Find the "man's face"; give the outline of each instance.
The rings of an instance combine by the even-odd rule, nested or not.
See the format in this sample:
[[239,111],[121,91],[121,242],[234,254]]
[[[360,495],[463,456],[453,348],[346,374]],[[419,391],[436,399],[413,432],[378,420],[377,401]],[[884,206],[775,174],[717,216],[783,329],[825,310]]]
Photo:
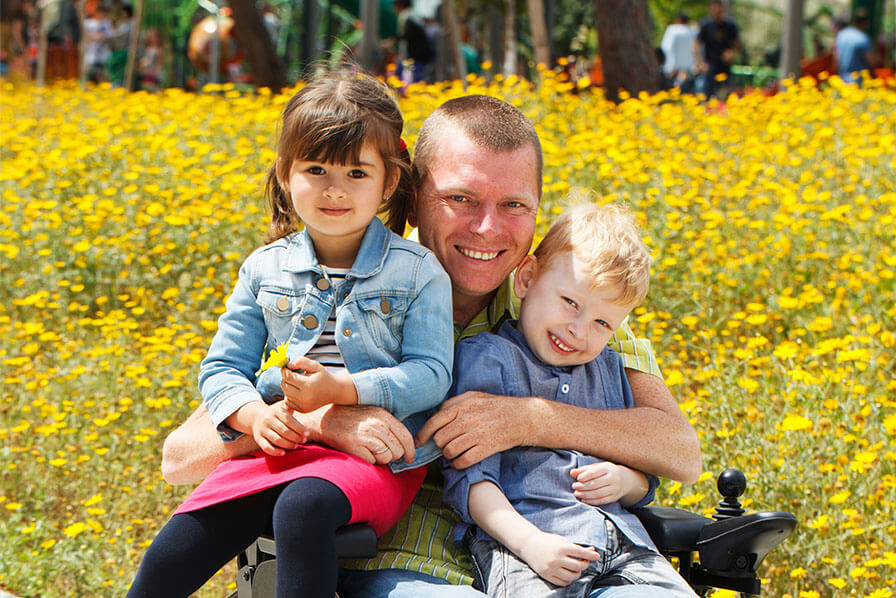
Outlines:
[[455,321],[466,325],[488,302],[490,297],[529,251],[534,234],[540,191],[537,173],[537,157],[535,148],[530,145],[508,152],[498,153],[479,147],[457,128],[445,129],[436,145],[441,150],[417,194],[410,218],[411,224],[419,227],[419,242],[433,251],[451,278],[453,291]]
[[718,22],[724,21],[725,15],[725,8],[723,2],[712,2],[709,6],[709,13],[712,19]]

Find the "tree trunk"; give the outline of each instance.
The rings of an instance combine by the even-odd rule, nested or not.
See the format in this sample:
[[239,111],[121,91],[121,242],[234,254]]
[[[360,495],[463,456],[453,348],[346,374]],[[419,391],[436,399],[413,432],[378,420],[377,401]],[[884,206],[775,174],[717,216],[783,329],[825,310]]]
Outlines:
[[124,78],[124,85],[126,90],[130,91],[135,89],[134,82],[137,59],[137,55],[139,51],[139,39],[144,5],[143,0],[136,0],[128,44],[128,53]]
[[460,33],[454,0],[445,0],[442,4],[443,18],[445,27],[448,34],[448,44],[450,48],[450,55],[454,78],[462,82],[464,89],[466,89],[466,67],[461,47]]
[[286,86],[286,78],[284,66],[276,52],[274,45],[254,0],[231,0],[230,5],[233,12],[234,25],[238,45],[243,54],[252,74],[255,85],[267,87],[276,93]]
[[503,16],[504,28],[504,52],[502,64],[502,74],[507,75],[516,74],[517,68],[517,52],[516,33],[515,29],[516,25],[516,19],[515,0],[504,0],[504,12]]
[[534,47],[534,53],[536,64],[542,64],[550,69],[551,65],[550,47],[548,38],[544,0],[527,0],[532,38]]
[[593,8],[597,26],[599,51],[601,57],[606,97],[615,102],[619,102],[619,92],[622,88],[634,97],[643,91],[651,93],[659,90],[660,78],[658,60],[648,32],[647,0],[593,0]]
[[785,16],[779,72],[781,79],[800,76],[801,72],[800,60],[802,56],[802,28],[804,5],[804,0],[789,0]]

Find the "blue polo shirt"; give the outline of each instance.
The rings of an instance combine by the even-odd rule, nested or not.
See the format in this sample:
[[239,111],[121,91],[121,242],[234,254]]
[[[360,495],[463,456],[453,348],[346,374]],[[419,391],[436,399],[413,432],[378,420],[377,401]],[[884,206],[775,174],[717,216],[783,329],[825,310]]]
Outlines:
[[[475,483],[489,481],[497,485],[519,513],[542,531],[558,534],[577,544],[590,545],[601,551],[607,547],[606,519],[611,520],[621,532],[637,545],[655,551],[655,547],[638,519],[618,502],[596,507],[580,501],[573,495],[571,469],[603,461],[576,451],[528,447],[517,447],[490,457],[464,470],[453,469],[446,461],[443,470],[445,481],[445,500],[463,520],[455,528],[455,542],[460,541],[471,527],[477,539],[489,540],[490,536],[476,526],[468,510],[469,489]],[[460,342],[455,349],[454,382],[449,397],[473,390],[506,396],[537,396],[592,409],[621,409],[633,407],[633,400],[620,356],[608,347],[593,361],[580,366],[558,367],[543,363],[532,353],[523,336],[515,327],[515,321],[506,321],[495,334],[485,332]],[[650,488],[646,496],[636,506],[642,506],[652,501],[658,479],[649,475]]]

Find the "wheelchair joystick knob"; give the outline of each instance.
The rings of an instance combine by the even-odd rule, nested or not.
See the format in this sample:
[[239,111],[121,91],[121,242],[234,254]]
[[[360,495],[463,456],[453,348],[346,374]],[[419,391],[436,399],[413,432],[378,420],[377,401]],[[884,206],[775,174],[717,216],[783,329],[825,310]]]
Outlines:
[[746,479],[743,473],[735,469],[727,469],[720,474],[717,481],[717,487],[723,499],[716,507],[716,512],[713,516],[714,519],[719,520],[741,516],[744,512],[738,499],[746,491]]

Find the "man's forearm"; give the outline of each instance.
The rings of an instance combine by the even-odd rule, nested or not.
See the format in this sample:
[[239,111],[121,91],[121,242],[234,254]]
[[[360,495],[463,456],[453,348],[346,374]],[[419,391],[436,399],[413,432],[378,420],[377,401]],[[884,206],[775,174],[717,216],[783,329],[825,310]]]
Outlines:
[[200,481],[226,459],[256,451],[258,447],[251,435],[245,435],[230,443],[225,443],[220,437],[205,406],[200,406],[183,424],[172,432],[164,441],[161,470],[164,478],[170,485],[190,484]]
[[635,400],[634,408],[615,410],[593,410],[539,398],[530,398],[525,401],[526,418],[541,424],[528,427],[534,431],[533,437],[526,439],[525,444],[553,448],[578,450],[650,474],[687,483],[695,482],[702,471],[699,441],[697,434],[677,405],[660,378],[644,373],[626,370]]

